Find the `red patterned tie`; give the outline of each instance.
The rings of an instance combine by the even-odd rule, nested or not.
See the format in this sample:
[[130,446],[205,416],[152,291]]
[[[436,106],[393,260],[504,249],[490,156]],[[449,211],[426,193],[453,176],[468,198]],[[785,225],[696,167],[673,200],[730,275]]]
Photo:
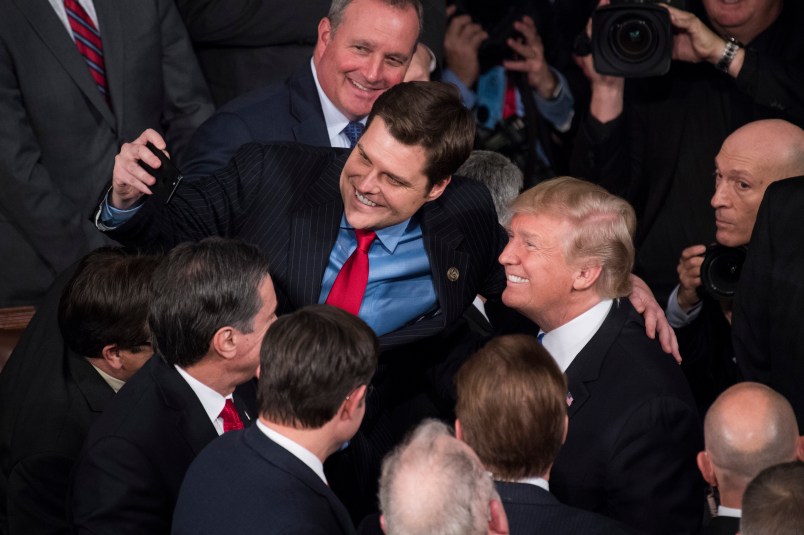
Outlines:
[[355,315],[358,314],[365,292],[368,279],[369,267],[368,251],[376,235],[374,231],[355,229],[357,248],[344,264],[337,276],[327,298],[326,303],[340,308]]
[[223,419],[224,432],[243,429],[243,424],[236,410],[232,399],[226,399],[224,407],[219,416]]
[[98,89],[109,104],[110,102],[103,55],[103,48],[100,34],[84,8],[75,0],[64,0],[67,15],[75,40],[76,46],[88,65],[89,71]]

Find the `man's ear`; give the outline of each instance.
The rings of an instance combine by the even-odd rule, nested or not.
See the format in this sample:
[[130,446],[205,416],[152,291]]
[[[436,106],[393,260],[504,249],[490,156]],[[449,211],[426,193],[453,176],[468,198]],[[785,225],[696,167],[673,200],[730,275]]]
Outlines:
[[463,438],[463,432],[461,424],[459,419],[456,418],[455,423],[455,438],[461,441],[465,442]]
[[562,445],[565,443],[568,432],[568,416],[569,415],[565,414],[564,419],[564,423],[562,437],[561,443]]
[[509,530],[508,521],[502,503],[496,499],[491,499],[489,503],[489,514],[488,531],[489,535],[509,535]]
[[323,17],[318,24],[318,30],[317,41],[314,52],[317,61],[319,61],[321,56],[331,40],[332,34],[331,22],[328,17]]
[[235,357],[237,353],[237,340],[239,333],[234,327],[229,326],[225,326],[218,329],[213,336],[211,343],[212,349],[223,358],[230,359]]
[[363,384],[352,391],[346,398],[341,405],[340,414],[342,420],[349,420],[357,416],[358,410],[365,401],[367,385]]
[[115,344],[110,344],[103,347],[101,351],[101,355],[104,361],[111,367],[116,370],[120,370],[123,366],[123,362],[120,356],[120,351],[119,347]]
[[797,458],[800,461],[804,461],[804,436],[799,436],[798,440],[797,441],[797,446],[796,450]]
[[451,176],[448,176],[442,181],[436,184],[434,184],[426,196],[426,200],[429,202],[434,200],[441,196],[451,180]]
[[706,451],[700,451],[696,458],[698,467],[705,481],[713,487],[717,487],[717,479],[711,459]]
[[386,521],[384,515],[380,514],[379,520],[380,522],[380,526],[383,533],[387,533],[387,528]]
[[573,290],[580,291],[586,290],[594,286],[595,283],[598,279],[602,271],[602,267],[598,265],[587,265],[580,268],[576,271],[575,278],[573,281]]

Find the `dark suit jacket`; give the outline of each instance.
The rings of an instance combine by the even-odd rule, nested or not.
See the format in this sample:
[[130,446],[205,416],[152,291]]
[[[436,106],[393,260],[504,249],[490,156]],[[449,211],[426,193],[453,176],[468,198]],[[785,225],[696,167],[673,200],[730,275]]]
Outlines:
[[[103,414],[91,428],[75,469],[69,504],[71,520],[76,533],[113,533],[150,534],[169,533],[174,506],[184,474],[195,456],[218,435],[196,395],[174,367],[167,364],[159,355],[155,355],[115,396]],[[244,422],[249,421],[243,410],[253,416],[253,405],[247,407],[248,396],[236,396],[235,403]]]
[[181,167],[183,172],[188,177],[209,175],[226,166],[237,151],[242,145],[253,142],[297,142],[315,146],[330,147],[330,142],[322,109],[309,63],[306,63],[291,76],[285,80],[242,96],[222,107],[196,131],[189,145],[187,163]]
[[681,370],[670,356],[662,352],[657,342],[646,338],[641,318],[626,299],[616,301],[601,327],[565,371],[572,402],[568,409],[569,423],[568,435],[551,471],[550,489],[562,503],[600,513],[648,533],[693,533],[698,529],[703,503],[703,484],[696,466],[696,455],[703,445],[701,426],[694,401]]
[[202,535],[267,533],[280,534],[351,534],[355,532],[347,511],[329,487],[305,464],[269,438],[254,424],[246,430],[227,433],[211,443],[192,464],[182,485],[173,520],[173,535]]
[[105,242],[87,220],[100,189],[110,180],[114,157],[122,143],[135,138],[149,126],[165,133],[170,151],[180,157],[193,131],[213,112],[210,98],[173,0],[146,0],[139,2],[104,0],[95,5],[102,37],[112,110],[106,103],[91,78],[86,63],[47,0],[1,0],[0,5],[0,121],[0,231],[0,255],[4,260],[0,269],[0,306],[36,304],[57,274],[86,253]]
[[531,484],[495,481],[495,485],[504,507],[508,520],[511,535],[542,534],[569,535],[573,534],[584,535],[624,535],[630,532],[610,519],[590,512],[561,504],[550,492]]
[[804,241],[801,216],[804,205],[804,176],[772,183],[767,189],[758,213],[746,259],[735,296],[732,331],[735,355],[738,364],[746,379],[767,384],[785,396],[790,402],[795,412],[800,429],[804,429],[804,332],[801,325],[804,314],[804,251],[801,246]]
[[735,535],[739,530],[740,519],[732,517],[716,517],[710,520],[710,524],[700,531],[700,535]]

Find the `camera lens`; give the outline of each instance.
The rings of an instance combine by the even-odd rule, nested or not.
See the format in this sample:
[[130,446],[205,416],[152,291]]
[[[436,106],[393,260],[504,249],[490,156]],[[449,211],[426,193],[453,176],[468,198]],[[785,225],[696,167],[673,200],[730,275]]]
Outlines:
[[611,28],[612,49],[622,60],[630,62],[639,62],[651,56],[656,48],[656,34],[650,22],[640,17],[628,18],[614,23]]
[[712,295],[717,298],[732,298],[736,289],[746,254],[746,247],[727,247],[718,244],[714,244],[707,249],[701,269],[701,277],[704,288]]

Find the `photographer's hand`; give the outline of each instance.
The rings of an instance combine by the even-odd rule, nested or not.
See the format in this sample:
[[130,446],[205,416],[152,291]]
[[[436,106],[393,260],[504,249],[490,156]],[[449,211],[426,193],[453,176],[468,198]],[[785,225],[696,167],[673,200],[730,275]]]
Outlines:
[[444,43],[445,64],[460,80],[468,88],[472,88],[479,76],[479,68],[478,51],[482,42],[488,38],[488,34],[483,29],[481,25],[474,23],[469,15],[460,15],[452,17],[456,10],[455,5],[447,7],[447,18],[451,17],[445,32]]
[[[705,61],[715,65],[720,61],[726,47],[726,40],[719,36],[710,29],[694,14],[661,4],[669,12],[672,24],[677,31],[673,41],[673,59],[695,63]],[[736,53],[729,66],[729,75],[736,78],[742,67],[745,52],[741,47]]]
[[706,245],[694,245],[683,250],[677,267],[677,271],[679,275],[679,287],[677,301],[681,310],[687,313],[700,301],[699,297],[697,293],[697,288],[701,286],[702,282],[701,277],[701,268],[704,258],[703,256],[706,250]]
[[507,42],[508,46],[516,52],[522,59],[514,60],[503,60],[503,66],[506,70],[524,73],[527,77],[528,83],[544,99],[551,99],[558,83],[556,77],[551,71],[544,55],[544,47],[533,20],[528,16],[524,16],[521,21],[514,21],[513,28],[524,36],[524,42],[509,38]]

